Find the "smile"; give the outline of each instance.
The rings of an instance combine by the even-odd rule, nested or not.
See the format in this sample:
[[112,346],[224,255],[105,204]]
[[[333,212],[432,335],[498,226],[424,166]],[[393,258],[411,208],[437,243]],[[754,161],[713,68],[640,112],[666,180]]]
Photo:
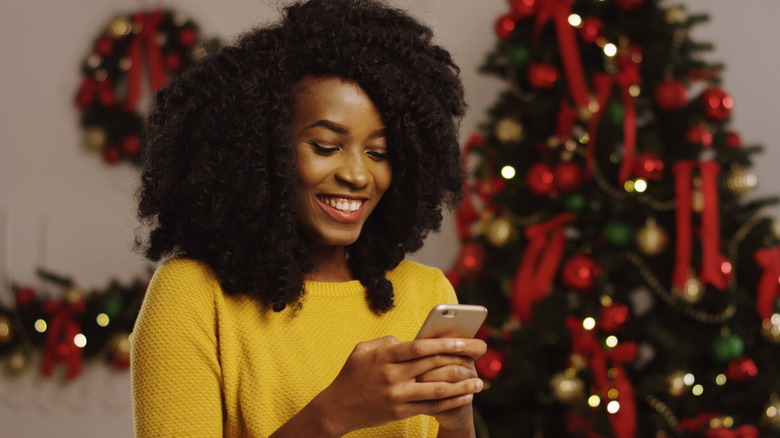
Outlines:
[[320,201],[329,206],[344,212],[350,213],[359,210],[363,203],[363,200],[341,198],[323,197],[319,197]]
[[354,223],[359,221],[363,213],[366,199],[359,199],[320,195],[316,198],[330,216],[340,222],[350,223]]

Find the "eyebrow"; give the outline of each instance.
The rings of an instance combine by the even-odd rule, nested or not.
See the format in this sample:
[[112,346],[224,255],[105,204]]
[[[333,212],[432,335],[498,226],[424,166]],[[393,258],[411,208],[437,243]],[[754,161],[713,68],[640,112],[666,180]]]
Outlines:
[[[348,128],[338,123],[327,120],[319,120],[305,127],[305,129],[316,127],[321,127],[342,135],[347,135],[349,132]],[[386,136],[386,128],[381,128],[371,133],[370,138],[381,138]]]

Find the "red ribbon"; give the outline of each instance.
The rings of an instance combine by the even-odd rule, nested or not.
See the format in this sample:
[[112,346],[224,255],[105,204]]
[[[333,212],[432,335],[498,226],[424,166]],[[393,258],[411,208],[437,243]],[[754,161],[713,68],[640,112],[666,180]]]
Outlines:
[[73,303],[61,302],[50,300],[44,305],[44,311],[50,315],[42,360],[42,374],[47,377],[51,376],[53,369],[57,362],[64,362],[67,368],[67,377],[70,381],[80,374],[82,362],[82,349],[74,344],[74,338],[81,330],[73,315],[85,312],[85,305],[83,301],[78,301]]
[[707,430],[705,434],[706,438],[757,438],[760,436],[760,432],[757,427],[750,425],[744,425],[734,429],[722,428],[715,428]]
[[724,272],[723,265],[729,261],[720,253],[720,233],[717,184],[717,177],[720,170],[718,164],[712,160],[701,162],[683,160],[675,163],[673,170],[675,177],[676,205],[676,225],[677,229],[676,246],[676,261],[673,273],[672,283],[673,287],[682,290],[688,277],[691,262],[692,242],[692,227],[691,223],[693,194],[692,189],[692,175],[694,168],[698,166],[702,181],[702,191],[704,206],[702,212],[702,223],[700,240],[702,241],[702,265],[700,274],[702,281],[718,289],[723,290],[729,285],[731,271]]
[[[463,188],[463,197],[461,202],[455,215],[456,229],[457,235],[462,242],[471,236],[471,225],[477,220],[479,216],[472,197],[474,192],[471,187],[470,181],[465,181]],[[484,146],[484,138],[477,134],[473,134],[469,139],[465,145],[462,152],[462,161],[461,165],[464,172],[468,172],[467,163],[468,158],[473,148]]]
[[140,27],[140,32],[132,39],[129,49],[131,64],[128,74],[128,94],[124,109],[132,112],[137,107],[142,91],[142,49],[145,44],[147,55],[146,61],[152,90],[156,93],[165,84],[166,78],[161,51],[156,36],[157,30],[163,19],[163,14],[159,10],[146,14],[136,14],[133,18],[135,25]]
[[594,88],[599,106],[597,111],[591,118],[589,124],[589,140],[587,151],[588,172],[595,168],[595,150],[597,129],[601,118],[607,106],[607,102],[611,96],[612,87],[616,84],[619,89],[624,108],[623,127],[623,157],[618,176],[620,184],[624,184],[628,179],[633,166],[636,143],[636,127],[637,119],[634,99],[630,93],[630,87],[641,82],[641,77],[639,73],[639,63],[633,61],[630,55],[623,55],[618,60],[619,71],[615,75],[597,74],[594,79]]
[[116,100],[113,91],[110,79],[98,80],[91,77],[87,77],[82,82],[77,93],[76,99],[76,105],[80,108],[85,108],[92,104],[96,99],[105,107],[113,107]]
[[553,279],[562,259],[565,248],[565,238],[563,228],[564,223],[573,221],[575,217],[569,213],[563,213],[548,221],[527,227],[525,233],[528,243],[523,255],[515,277],[511,301],[514,312],[521,321],[529,321],[532,316],[532,305],[541,300],[549,293]]
[[766,248],[757,250],[754,254],[754,258],[757,263],[764,271],[758,283],[758,292],[756,302],[756,310],[759,316],[764,320],[769,319],[772,313],[775,301],[780,295],[780,247]]
[[[634,342],[624,342],[614,348],[605,350],[592,333],[583,329],[581,322],[575,318],[571,318],[566,322],[572,337],[572,351],[586,358],[593,374],[593,387],[603,400],[607,400],[609,390],[613,388],[617,390],[618,394],[616,400],[620,404],[620,408],[615,414],[609,414],[608,419],[617,438],[634,438],[636,434],[636,405],[633,388],[622,364],[636,360],[638,348]],[[610,378],[608,363],[615,371],[614,376]]]
[[559,49],[570,93],[573,99],[579,106],[587,108],[589,103],[589,95],[585,79],[581,58],[579,53],[577,37],[574,29],[568,22],[574,0],[546,0],[537,2],[537,12],[534,33],[534,46],[537,46],[544,26],[549,20],[553,20],[559,45]]

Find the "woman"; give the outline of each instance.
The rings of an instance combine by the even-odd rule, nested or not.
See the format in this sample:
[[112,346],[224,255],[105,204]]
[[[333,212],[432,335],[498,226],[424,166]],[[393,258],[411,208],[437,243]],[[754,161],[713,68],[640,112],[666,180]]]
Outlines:
[[453,289],[439,270],[404,260],[405,255],[420,248],[427,233],[440,227],[442,206],[456,203],[462,183],[456,125],[465,108],[457,68],[445,50],[431,43],[431,31],[404,13],[373,0],[314,0],[287,7],[280,23],[248,33],[232,45],[195,66],[159,93],[147,124],[145,164],[139,196],[139,216],[149,230],[141,246],[150,260],[166,259],[153,277],[133,334],[132,375],[135,427],[137,436],[410,437],[473,437],[471,399],[483,386],[474,369],[474,361],[486,351],[483,341],[467,339],[413,339],[428,311],[436,304],[456,301]]

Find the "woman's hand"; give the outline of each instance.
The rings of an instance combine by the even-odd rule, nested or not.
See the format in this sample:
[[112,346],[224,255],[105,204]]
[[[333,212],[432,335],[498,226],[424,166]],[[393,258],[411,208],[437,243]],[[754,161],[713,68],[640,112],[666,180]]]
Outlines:
[[458,428],[471,421],[471,402],[474,393],[481,390],[482,382],[476,375],[473,365],[474,360],[484,354],[486,347],[484,341],[471,339],[424,339],[403,343],[391,336],[358,344],[350,355],[336,379],[312,401],[321,415],[329,435],[340,436],[353,430],[376,426],[421,414],[435,415],[444,428]]

